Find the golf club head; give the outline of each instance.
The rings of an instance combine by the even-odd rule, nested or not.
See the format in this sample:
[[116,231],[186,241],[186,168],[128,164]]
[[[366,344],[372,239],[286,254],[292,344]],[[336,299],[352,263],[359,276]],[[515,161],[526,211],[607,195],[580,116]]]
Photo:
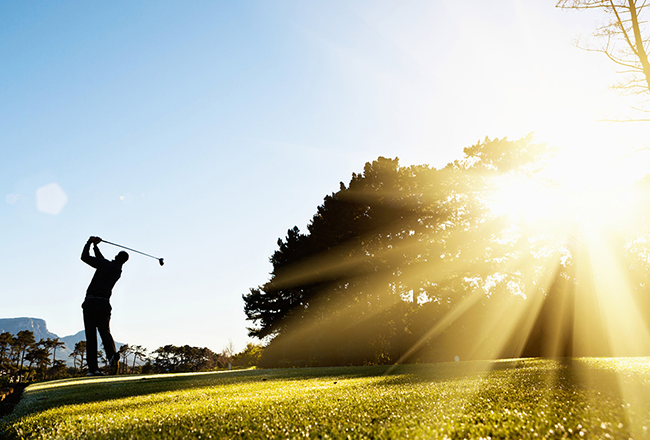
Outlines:
[[160,265],[163,266],[164,264],[164,260],[165,259],[161,258],[159,260]]

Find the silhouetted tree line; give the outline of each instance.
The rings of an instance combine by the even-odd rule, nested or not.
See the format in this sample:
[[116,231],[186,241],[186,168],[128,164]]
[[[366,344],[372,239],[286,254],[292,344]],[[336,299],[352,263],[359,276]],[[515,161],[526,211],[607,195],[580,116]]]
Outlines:
[[223,365],[220,364],[220,355],[207,348],[194,347],[187,345],[182,346],[168,345],[159,348],[152,353],[152,366],[154,372],[163,373],[189,372],[204,371],[215,369]]
[[67,371],[65,361],[56,359],[56,350],[65,345],[57,339],[42,339],[36,342],[32,331],[25,330],[18,332],[15,336],[8,332],[0,333],[0,384],[14,382],[23,382],[29,380],[41,380],[65,376]]
[[[77,342],[69,356],[73,365],[69,367],[63,359],[57,359],[57,350],[66,346],[60,339],[42,339],[36,343],[32,330],[19,331],[15,336],[8,332],[0,333],[0,385],[29,381],[38,381],[83,375],[87,372],[85,340]],[[120,357],[119,374],[126,374],[206,371],[237,366],[249,367],[257,365],[262,349],[260,345],[250,344],[240,353],[235,353],[232,347],[224,349],[223,353],[216,353],[208,348],[202,347],[165,345],[149,354],[144,346],[124,344],[117,350]],[[108,369],[108,362],[102,350],[98,350],[99,364]]]
[[296,226],[289,230],[270,259],[273,269],[269,281],[243,295],[246,316],[253,324],[248,333],[267,342],[259,363],[263,366],[378,364],[544,355],[551,340],[554,355],[573,354],[570,342],[571,315],[563,304],[577,282],[571,271],[575,255],[570,244],[558,246],[552,231],[533,233],[524,222],[514,223],[490,209],[491,198],[503,185],[536,176],[555,151],[536,143],[529,136],[519,140],[487,139],[464,150],[464,157],[439,170],[426,165],[402,167],[396,159],[379,158],[365,166],[362,174],[353,174],[348,185],[341,183],[339,191],[326,196],[303,234]]
[[150,357],[144,358],[148,361],[143,367],[145,372],[166,373],[189,372],[205,371],[237,367],[251,367],[259,365],[263,349],[261,345],[250,343],[240,352],[236,353],[231,342],[219,353],[214,352],[208,348],[204,347],[165,345],[152,352]]

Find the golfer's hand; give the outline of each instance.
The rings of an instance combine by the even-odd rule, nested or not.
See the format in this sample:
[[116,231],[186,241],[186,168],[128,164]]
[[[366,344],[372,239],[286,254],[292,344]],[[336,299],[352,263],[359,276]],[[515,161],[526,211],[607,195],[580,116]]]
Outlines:
[[89,238],[89,242],[90,242],[96,245],[100,243],[103,240],[100,237],[92,236]]

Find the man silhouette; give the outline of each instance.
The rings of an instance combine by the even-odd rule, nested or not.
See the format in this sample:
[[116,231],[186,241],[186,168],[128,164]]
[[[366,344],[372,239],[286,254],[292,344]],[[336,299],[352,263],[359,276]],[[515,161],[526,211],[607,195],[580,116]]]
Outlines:
[[[121,276],[123,264],[128,260],[129,256],[125,251],[119,252],[112,261],[105,259],[99,250],[98,244],[103,240],[99,237],[91,236],[83,248],[81,260],[96,269],[93,277],[87,289],[85,299],[82,305],[86,340],[86,354],[89,376],[95,376],[104,375],[98,370],[97,353],[97,332],[99,332],[110,366],[110,374],[117,374],[119,363],[119,359],[113,338],[110,332],[110,318],[112,308],[109,301],[114,285]],[[90,248],[93,244],[94,257],[90,255]]]

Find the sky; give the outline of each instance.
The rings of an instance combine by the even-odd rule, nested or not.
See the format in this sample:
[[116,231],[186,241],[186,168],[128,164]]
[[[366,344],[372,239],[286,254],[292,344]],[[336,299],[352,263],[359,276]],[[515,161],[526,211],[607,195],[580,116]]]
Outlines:
[[[573,41],[587,36],[604,17],[597,11],[562,11],[549,0],[450,1],[262,0],[239,2],[212,1],[122,2],[41,1],[0,2],[0,318],[29,316],[46,320],[49,330],[63,337],[83,330],[81,303],[94,270],[79,260],[88,236],[96,236],[166,259],[162,268],[155,260],[132,253],[113,292],[112,332],[117,341],[146,346],[150,351],[167,344],[201,346],[219,352],[231,343],[238,352],[249,342],[241,295],[269,280],[270,258],[280,237],[296,224],[303,231],[324,197],[377,157],[398,157],[403,165],[428,164],[437,168],[463,156],[463,149],[487,137],[517,139],[533,131],[536,141],[563,149],[554,169],[581,181],[598,176],[619,179],[637,178],[647,173],[648,123],[611,123],[602,120],[629,117],[632,101],[609,88],[616,80],[616,67],[603,55],[578,49]],[[104,243],[99,249],[110,259],[120,250]]]

